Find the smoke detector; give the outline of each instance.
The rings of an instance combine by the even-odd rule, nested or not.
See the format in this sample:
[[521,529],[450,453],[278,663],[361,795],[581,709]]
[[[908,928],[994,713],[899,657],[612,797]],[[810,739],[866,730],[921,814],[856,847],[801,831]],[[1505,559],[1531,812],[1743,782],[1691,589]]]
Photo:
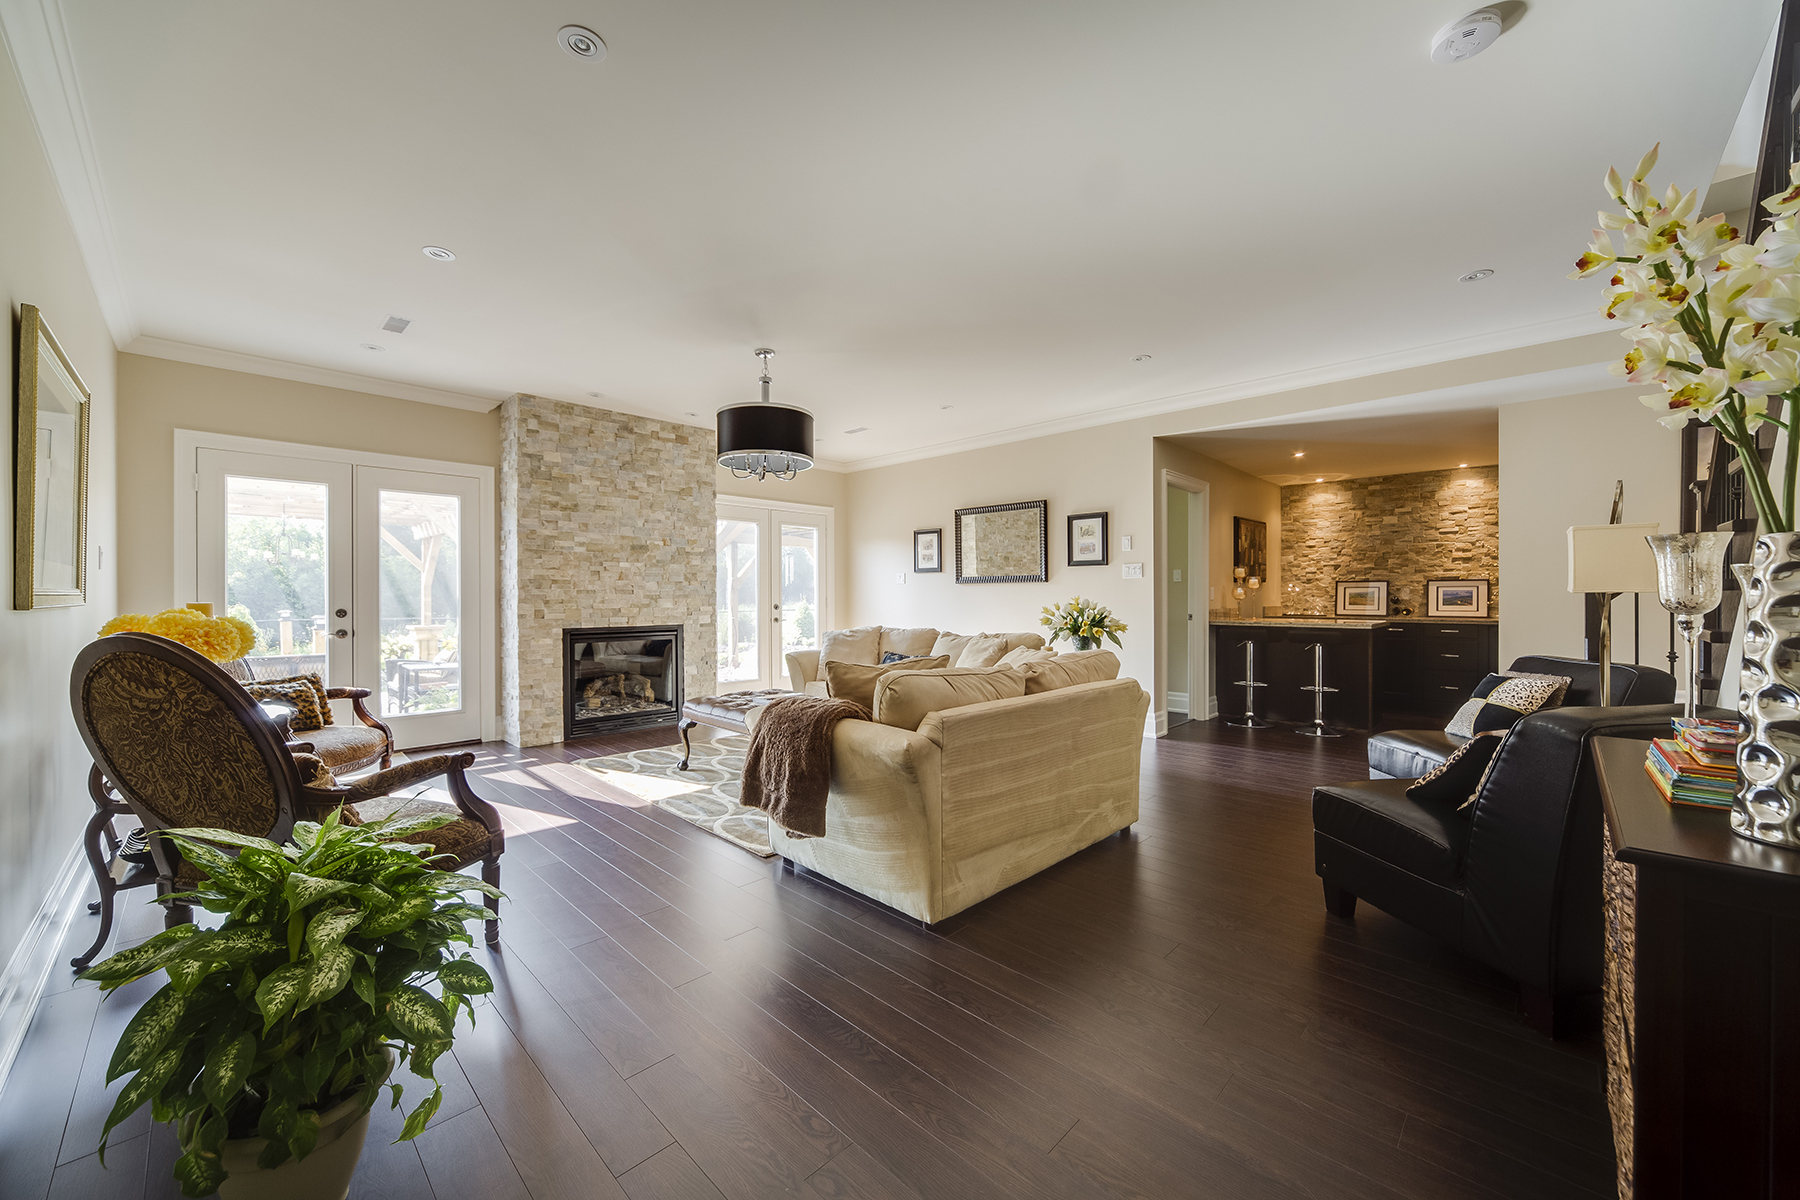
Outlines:
[[1432,42],[1431,59],[1438,63],[1451,63],[1463,61],[1480,53],[1491,45],[1501,34],[1503,26],[1501,15],[1493,8],[1482,8],[1450,23],[1438,31]]

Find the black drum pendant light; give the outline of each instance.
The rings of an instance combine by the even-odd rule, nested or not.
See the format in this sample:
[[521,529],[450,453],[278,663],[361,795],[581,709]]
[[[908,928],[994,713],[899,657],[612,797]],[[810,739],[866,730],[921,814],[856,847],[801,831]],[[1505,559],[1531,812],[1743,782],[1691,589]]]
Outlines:
[[736,479],[775,477],[787,481],[813,466],[813,416],[803,409],[770,403],[771,379],[767,362],[776,351],[761,347],[754,352],[762,362],[760,403],[729,406],[716,412],[718,464],[731,470]]

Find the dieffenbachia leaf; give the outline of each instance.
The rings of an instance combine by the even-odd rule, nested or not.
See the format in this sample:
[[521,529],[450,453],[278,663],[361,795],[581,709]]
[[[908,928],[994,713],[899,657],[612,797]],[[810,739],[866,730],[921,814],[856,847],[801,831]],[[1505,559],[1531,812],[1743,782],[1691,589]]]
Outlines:
[[325,1001],[336,995],[349,981],[356,957],[352,951],[341,945],[332,945],[320,952],[312,962],[299,996],[294,1005],[294,1011],[299,1012]]
[[360,930],[361,935],[368,937],[377,937],[394,932],[433,912],[436,906],[434,898],[430,896],[414,896],[366,919]]
[[238,928],[202,931],[176,948],[170,957],[190,961],[232,964],[243,963],[280,948],[265,928],[247,926]]
[[167,832],[181,840],[195,840],[262,850],[280,854],[282,848],[268,839],[240,834],[232,831],[214,828],[189,828]]
[[167,973],[175,990],[184,993],[192,993],[204,978],[212,973],[216,966],[210,962],[175,959],[165,963],[163,968]]
[[395,991],[390,998],[387,1014],[394,1025],[408,1040],[415,1042],[449,1041],[454,1035],[450,1016],[438,1000],[416,986],[405,985]]
[[188,1196],[203,1197],[214,1194],[227,1177],[220,1153],[196,1148],[182,1155],[175,1163],[172,1174],[175,1180],[182,1185],[184,1194]]
[[161,989],[142,1005],[127,1025],[116,1047],[107,1071],[106,1080],[109,1084],[124,1074],[143,1068],[160,1054],[187,1008],[188,996],[171,985]]
[[446,906],[437,910],[435,916],[460,922],[475,920],[483,921],[496,918],[497,914],[483,906],[463,903]]
[[378,824],[383,838],[392,841],[400,841],[412,834],[433,830],[461,819],[457,815],[444,813],[434,813],[395,821],[392,817]]
[[294,1005],[306,983],[311,967],[309,963],[288,963],[277,967],[260,981],[255,993],[256,1005],[263,1015],[265,1033]]
[[213,1107],[221,1112],[225,1111],[242,1089],[254,1063],[257,1051],[257,1041],[253,1033],[245,1031],[235,1037],[215,1043],[206,1054],[203,1078],[204,1093]]
[[462,995],[475,995],[491,993],[494,989],[494,984],[487,970],[474,961],[464,958],[447,962],[438,967],[438,980],[446,992]]
[[373,1010],[378,1010],[377,1001],[377,989],[374,977],[366,971],[355,971],[351,977],[350,984],[358,996]]
[[100,1149],[102,1166],[107,1135],[114,1127],[127,1118],[162,1088],[181,1061],[184,1049],[178,1046],[164,1049],[149,1065],[139,1071],[121,1091],[104,1125],[101,1136]]
[[360,910],[340,908],[321,913],[312,919],[307,928],[305,936],[306,946],[317,955],[326,947],[339,944],[365,917]]
[[345,890],[352,886],[349,881],[317,878],[297,871],[288,875],[284,892],[290,912],[296,912],[326,897]]
[[82,972],[80,978],[114,986],[140,977],[158,968],[164,956],[173,954],[182,942],[197,935],[200,931],[191,924],[183,924],[158,934],[137,946],[119,952]]
[[408,1115],[400,1135],[396,1142],[411,1140],[422,1133],[430,1119],[434,1115],[442,1101],[442,1089],[440,1085]]

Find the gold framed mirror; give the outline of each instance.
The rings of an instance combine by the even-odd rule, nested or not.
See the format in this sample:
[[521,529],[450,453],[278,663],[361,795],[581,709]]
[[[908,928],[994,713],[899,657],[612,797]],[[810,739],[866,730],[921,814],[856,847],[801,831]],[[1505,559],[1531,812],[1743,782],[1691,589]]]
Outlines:
[[36,305],[22,304],[19,321],[19,374],[15,405],[15,609],[78,606],[86,603],[87,480],[91,394],[51,333]]

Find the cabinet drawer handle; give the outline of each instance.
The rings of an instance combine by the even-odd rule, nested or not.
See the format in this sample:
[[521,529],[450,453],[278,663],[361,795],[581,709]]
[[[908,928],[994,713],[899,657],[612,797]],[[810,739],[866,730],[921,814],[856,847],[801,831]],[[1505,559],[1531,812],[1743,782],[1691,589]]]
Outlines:
[[1440,633],[1453,634],[1462,632],[1458,629],[1453,629],[1440,629]]
[[1451,690],[1460,692],[1462,688],[1452,685],[1441,685],[1441,690]]
[[1460,654],[1450,653],[1444,653],[1440,656],[1447,658],[1460,658]]

